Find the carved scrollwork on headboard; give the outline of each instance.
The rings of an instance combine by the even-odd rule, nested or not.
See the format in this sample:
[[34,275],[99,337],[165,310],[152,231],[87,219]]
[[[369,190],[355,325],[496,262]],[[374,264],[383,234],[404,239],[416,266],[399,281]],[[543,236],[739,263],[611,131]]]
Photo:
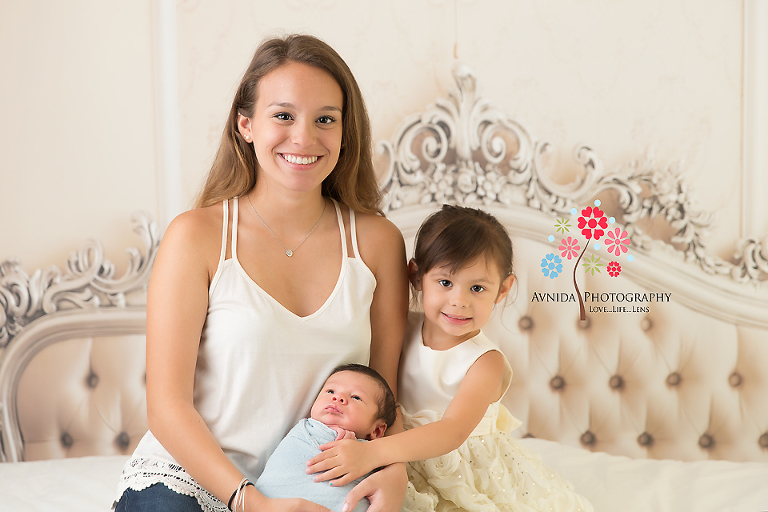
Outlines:
[[[741,241],[733,260],[726,261],[707,252],[703,238],[715,219],[713,214],[695,209],[678,165],[659,167],[647,156],[612,174],[604,174],[602,162],[590,147],[582,145],[575,149],[574,159],[584,169],[580,176],[567,186],[553,183],[544,172],[544,158],[551,149],[550,142],[536,140],[523,126],[477,95],[475,75],[465,66],[459,65],[454,70],[457,89],[424,110],[405,119],[391,141],[382,141],[378,151],[388,157],[388,167],[384,180],[384,212],[418,204],[447,203],[470,206],[495,205],[523,205],[555,216],[569,214],[572,208],[582,207],[603,192],[611,191],[617,204],[611,214],[621,221],[633,245],[642,251],[658,251],[695,264],[709,274],[729,275],[734,282],[749,282],[762,286],[768,283],[768,248],[754,237]],[[642,222],[661,217],[674,232],[667,240],[656,239],[642,229]]]
[[17,260],[7,260],[0,264],[0,347],[5,347],[29,323],[45,314],[49,314],[59,310],[78,308],[123,307],[131,304],[130,296],[132,292],[145,290],[160,241],[156,224],[147,213],[139,212],[133,216],[134,230],[141,238],[145,247],[144,254],[134,247],[126,249],[129,255],[128,267],[122,276],[116,278],[114,265],[104,258],[101,243],[94,240],[86,241],[81,248],[70,255],[65,272],[55,266],[37,270],[30,276],[24,271]]
[[385,211],[397,209],[410,204],[434,202],[470,205],[523,203],[546,212],[563,213],[578,205],[574,201],[592,187],[594,181],[601,173],[601,163],[586,145],[576,149],[576,160],[585,167],[584,178],[560,191],[541,172],[543,158],[552,147],[549,143],[533,139],[525,128],[476,95],[476,77],[464,66],[457,66],[453,72],[459,88],[445,100],[440,99],[426,110],[404,120],[392,141],[382,141],[378,150],[389,155],[389,167],[385,180]]

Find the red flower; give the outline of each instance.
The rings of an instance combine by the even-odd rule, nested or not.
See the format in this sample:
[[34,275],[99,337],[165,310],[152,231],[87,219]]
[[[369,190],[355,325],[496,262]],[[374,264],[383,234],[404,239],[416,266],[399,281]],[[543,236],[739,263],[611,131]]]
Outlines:
[[577,245],[578,240],[568,236],[567,239],[562,239],[559,248],[561,252],[561,256],[566,258],[569,260],[572,258],[577,256],[580,249],[579,245]]
[[582,230],[582,234],[589,240],[590,239],[599,240],[604,234],[608,223],[603,211],[597,207],[588,207],[582,210],[582,215],[578,220],[578,228]]
[[615,256],[619,256],[623,253],[627,252],[627,247],[630,243],[630,241],[627,237],[627,232],[623,231],[619,228],[615,228],[615,230],[607,232],[605,242],[608,252],[614,254]]
[[621,272],[621,267],[618,262],[614,261],[612,261],[608,264],[607,268],[608,274],[612,277],[618,277]]

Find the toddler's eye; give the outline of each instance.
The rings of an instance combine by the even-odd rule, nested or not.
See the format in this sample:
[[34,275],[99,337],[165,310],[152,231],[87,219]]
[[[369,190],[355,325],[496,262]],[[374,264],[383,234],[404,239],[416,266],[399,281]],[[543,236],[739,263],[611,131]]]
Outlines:
[[485,289],[483,286],[479,285],[475,285],[471,287],[471,289],[472,291],[478,293],[484,291]]
[[362,398],[356,395],[352,395],[352,397],[353,399],[358,401],[362,401]]
[[330,394],[334,394],[334,390],[333,389],[329,389],[325,391],[327,392],[325,393]]
[[451,281],[444,279],[442,279],[438,281],[439,284],[444,287],[449,287],[452,285]]

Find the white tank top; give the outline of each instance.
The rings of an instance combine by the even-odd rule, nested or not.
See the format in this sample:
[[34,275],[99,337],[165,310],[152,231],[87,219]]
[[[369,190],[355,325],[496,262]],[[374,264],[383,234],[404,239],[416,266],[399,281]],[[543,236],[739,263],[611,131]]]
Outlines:
[[[348,257],[347,239],[339,205],[334,201],[340,233],[342,263],[337,283],[327,300],[316,312],[301,318],[285,308],[249,277],[240,264],[237,254],[238,200],[231,201],[233,221],[230,259],[225,259],[229,201],[224,202],[221,254],[218,267],[209,289],[209,305],[199,348],[194,387],[194,404],[213,435],[232,462],[252,481],[259,476],[268,457],[290,428],[310,412],[311,405],[325,380],[335,366],[348,363],[368,364],[370,352],[370,308],[376,283],[374,275],[359,256],[354,212],[350,211],[351,238],[354,257]],[[136,471],[138,466],[158,468],[152,461],[171,462],[171,468],[179,466],[149,431],[138,446],[123,475],[124,487],[145,488],[147,471]],[[160,475],[177,481],[179,475]],[[168,478],[157,478],[157,482],[168,483]],[[138,473],[143,485],[135,485]]]

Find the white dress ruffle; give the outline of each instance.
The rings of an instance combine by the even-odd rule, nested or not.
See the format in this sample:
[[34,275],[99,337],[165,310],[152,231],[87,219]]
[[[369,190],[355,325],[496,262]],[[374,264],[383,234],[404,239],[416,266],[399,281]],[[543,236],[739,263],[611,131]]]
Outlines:
[[409,484],[403,508],[403,512],[450,512],[454,511],[501,512],[592,512],[593,508],[587,500],[575,492],[571,484],[545,465],[540,457],[506,432],[496,432],[491,434],[471,436],[456,450],[442,456],[408,464]]

